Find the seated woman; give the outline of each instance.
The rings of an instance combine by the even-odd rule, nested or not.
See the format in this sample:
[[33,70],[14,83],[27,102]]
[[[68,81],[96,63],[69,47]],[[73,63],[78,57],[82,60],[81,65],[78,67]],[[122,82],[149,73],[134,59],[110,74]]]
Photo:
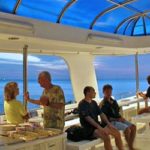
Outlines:
[[[150,99],[150,86],[149,86],[147,90],[146,94],[142,93],[143,92],[139,92],[138,95],[142,97],[147,101],[149,97]],[[138,114],[147,113],[149,113],[150,111],[150,107],[146,107],[146,108],[139,110]],[[147,81],[149,85],[150,85],[150,74],[147,78]]]
[[11,82],[7,83],[4,89],[4,94],[5,98],[4,103],[4,110],[6,117],[7,123],[17,124],[22,123],[28,119],[28,114],[26,110],[24,108],[21,102],[16,100],[16,96],[19,94],[19,90],[18,86],[16,82]]

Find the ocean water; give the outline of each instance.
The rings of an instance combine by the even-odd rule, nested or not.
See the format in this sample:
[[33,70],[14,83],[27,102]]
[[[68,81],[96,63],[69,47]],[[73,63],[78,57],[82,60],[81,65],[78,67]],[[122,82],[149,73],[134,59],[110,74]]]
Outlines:
[[[136,94],[136,81],[131,79],[121,79],[117,80],[98,80],[98,84],[100,97],[103,97],[103,94],[102,89],[105,84],[111,84],[113,87],[113,96],[114,96],[116,100],[120,100],[120,99],[128,97],[133,96]],[[142,79],[141,81],[140,79],[139,86],[139,90],[142,91],[146,91],[149,85],[148,85],[147,81]]]
[[[131,96],[135,95],[135,80],[98,80],[98,84],[100,97],[104,96],[103,95],[102,92],[102,88],[104,84],[111,84],[113,87],[113,95],[117,100]],[[53,81],[54,84],[59,85],[61,86],[64,91],[66,102],[66,104],[70,103],[74,103],[75,100],[74,97],[71,82],[67,80],[56,80],[58,81]],[[36,81],[29,81],[28,84],[28,90],[30,94],[30,97],[34,99],[39,99],[39,98],[41,95],[43,90]],[[4,97],[3,99],[4,88],[5,84],[9,81],[0,81],[0,113],[3,113],[4,111],[3,107]],[[15,81],[18,83],[20,91],[20,95],[16,98],[21,101],[23,100],[23,82],[21,81]],[[147,89],[148,85],[146,81],[144,80],[140,80],[140,89],[141,91],[145,91]],[[38,108],[38,106],[30,103],[28,105],[29,110],[30,109]]]

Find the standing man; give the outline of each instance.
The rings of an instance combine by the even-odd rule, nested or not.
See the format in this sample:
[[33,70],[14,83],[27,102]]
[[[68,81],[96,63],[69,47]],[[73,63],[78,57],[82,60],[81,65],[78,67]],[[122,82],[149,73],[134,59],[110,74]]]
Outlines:
[[[78,107],[79,111],[80,122],[83,128],[86,140],[87,139],[96,138],[100,138],[104,140],[104,144],[105,150],[112,150],[111,140],[110,139],[109,135],[110,135],[114,136],[116,144],[119,150],[123,150],[123,147],[120,134],[118,130],[113,127],[109,121],[108,121],[106,116],[102,112],[98,105],[97,105],[96,101],[93,100],[93,98],[95,98],[96,93],[93,87],[88,86],[86,87],[85,87],[83,92],[85,97],[83,98],[85,99],[81,100]],[[104,123],[106,124],[101,124],[98,119],[99,114]]]
[[41,100],[34,100],[30,98],[29,93],[25,93],[25,100],[26,100],[31,103],[39,105],[43,105],[44,107],[44,117],[43,115],[44,121],[44,127],[47,128],[55,128],[63,130],[64,126],[64,117],[65,103],[65,99],[63,91],[60,87],[51,83],[51,76],[49,72],[45,71],[44,71],[40,73],[38,77],[38,82],[40,85],[40,86],[44,88],[43,94],[42,95],[40,99]]
[[135,125],[131,123],[126,120],[120,115],[119,108],[117,101],[112,98],[112,86],[108,84],[106,85],[104,85],[103,90],[104,95],[104,99],[102,101],[100,105],[100,107],[103,113],[105,113],[105,114],[111,123],[112,125],[116,127],[116,129],[121,130],[124,132],[125,138],[127,142],[128,146],[130,150],[134,150],[133,145],[136,133],[136,127]]

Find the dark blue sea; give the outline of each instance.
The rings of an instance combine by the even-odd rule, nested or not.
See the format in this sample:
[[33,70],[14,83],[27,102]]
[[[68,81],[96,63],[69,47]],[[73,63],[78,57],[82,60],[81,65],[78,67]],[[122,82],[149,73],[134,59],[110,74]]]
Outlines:
[[[117,100],[135,95],[135,80],[127,80],[121,79],[123,80],[98,80],[98,82],[100,97],[104,96],[102,94],[102,89],[103,85],[108,83],[112,85],[113,87],[113,95]],[[53,81],[54,84],[59,85],[63,88],[65,95],[66,100],[66,104],[69,103],[74,103],[75,100],[74,97],[71,82],[67,80],[56,80],[58,81]],[[43,90],[36,81],[29,81],[28,84],[28,90],[30,93],[30,97],[34,99],[39,99],[39,98],[41,95]],[[3,91],[5,85],[8,81],[6,80],[4,81],[0,81],[0,113],[3,113],[3,104],[4,100]],[[19,96],[16,98],[21,101],[23,100],[23,82],[21,81],[15,81],[17,82],[19,86],[20,92]],[[141,91],[145,91],[147,89],[148,85],[146,81],[144,80],[140,80],[140,89]],[[37,108],[38,107],[37,105],[29,104],[28,103],[28,108],[31,109]]]

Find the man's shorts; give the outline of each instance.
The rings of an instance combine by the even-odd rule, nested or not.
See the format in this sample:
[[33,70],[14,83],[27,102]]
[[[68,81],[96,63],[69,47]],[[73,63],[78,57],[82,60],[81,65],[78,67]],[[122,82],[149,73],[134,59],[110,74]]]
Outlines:
[[121,122],[116,121],[112,121],[111,123],[116,129],[124,131],[129,127],[133,125],[133,124],[127,121]]
[[[97,128],[90,126],[92,127],[83,127],[83,135],[86,140],[90,140],[95,139],[93,136],[94,132],[96,129]],[[106,127],[106,124],[103,123],[103,124],[99,122],[97,122],[102,128]]]

